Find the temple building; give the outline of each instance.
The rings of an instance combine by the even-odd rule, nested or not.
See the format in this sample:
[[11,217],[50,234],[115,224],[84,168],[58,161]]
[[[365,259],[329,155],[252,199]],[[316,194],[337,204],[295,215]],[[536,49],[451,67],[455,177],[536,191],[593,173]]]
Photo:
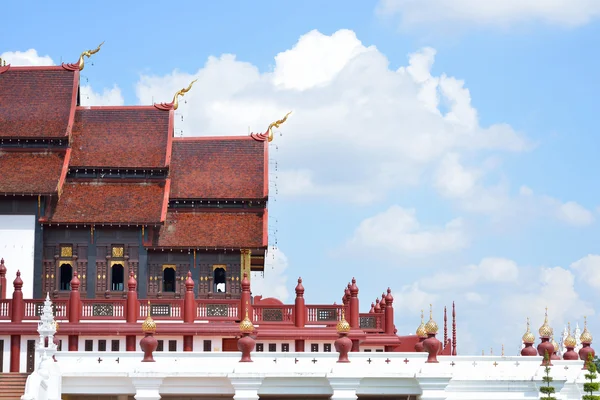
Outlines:
[[[252,294],[251,272],[263,272],[268,244],[269,148],[274,129],[285,123],[289,114],[269,125],[265,132],[241,136],[174,138],[174,114],[180,97],[192,89],[193,84],[176,92],[171,102],[142,106],[81,106],[79,83],[86,59],[100,51],[100,47],[82,53],[77,63],[54,66],[18,67],[0,62],[0,215],[27,215],[35,217],[33,279],[24,281],[9,258],[0,262],[0,399],[45,400],[49,399],[108,400],[176,398],[181,399],[225,398],[238,400],[287,398],[440,400],[447,399],[517,399],[533,397],[542,381],[541,370],[550,362],[565,368],[555,380],[563,399],[575,399],[582,389],[584,361],[593,351],[587,324],[577,343],[569,328],[562,342],[567,351],[559,351],[547,318],[539,331],[541,342],[536,350],[528,324],[521,356],[457,356],[456,308],[436,308],[444,323],[439,329],[431,306],[428,320],[423,317],[414,334],[400,335],[396,328],[392,290],[386,287],[361,306],[357,280],[352,277],[332,304],[306,304],[303,280],[298,278],[293,305]],[[33,286],[33,299],[23,298],[23,287]]]

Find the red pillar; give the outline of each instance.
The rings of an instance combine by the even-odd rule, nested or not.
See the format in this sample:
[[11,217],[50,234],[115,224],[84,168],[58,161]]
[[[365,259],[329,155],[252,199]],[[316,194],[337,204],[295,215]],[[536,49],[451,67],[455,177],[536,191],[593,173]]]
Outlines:
[[11,335],[11,345],[10,368],[10,372],[20,372],[20,349],[21,335]]
[[[137,290],[137,282],[134,276],[133,270],[131,270],[128,282],[128,290],[126,304],[126,323],[137,323],[138,316],[139,310],[139,306]],[[132,335],[134,343],[134,350],[135,348],[135,336]]]
[[251,319],[253,315],[252,311],[251,302],[250,282],[248,276],[246,272],[244,272],[243,277],[241,284],[242,290],[240,301],[240,310],[239,319],[242,320],[247,314]]
[[193,336],[191,335],[184,335],[183,338],[183,351],[188,352],[192,352],[193,350]]
[[134,335],[127,335],[126,338],[126,351],[136,351],[136,336]]
[[304,352],[305,350],[305,340],[301,339],[297,339],[299,340],[295,340],[295,351],[298,352]]
[[6,288],[7,284],[6,275],[7,269],[5,265],[4,264],[4,260],[3,257],[0,261],[0,299],[6,299]]
[[385,297],[385,293],[383,293],[381,299],[379,303],[381,313],[385,315],[382,316],[382,327],[385,333],[386,331],[387,333],[386,321],[385,316],[386,304]]
[[352,279],[352,283],[350,287],[350,321],[349,321],[351,328],[358,329],[359,327],[359,301],[358,296],[359,290],[356,283],[354,276]]
[[[302,278],[299,276],[297,285],[295,289],[296,295],[294,311],[295,315],[295,326],[302,329],[305,325],[306,319],[306,309],[304,295],[305,290],[302,284]],[[302,347],[304,347],[304,343],[302,343]]]
[[78,273],[76,269],[74,269],[72,279],[70,283],[71,285],[71,289],[69,299],[69,323],[77,323],[80,321],[81,309],[81,302],[79,289],[80,285],[80,281],[78,277]]
[[78,335],[69,335],[68,338],[68,350],[71,351],[78,351],[78,345],[79,339]]
[[[185,283],[186,291],[184,297],[184,308],[183,317],[184,323],[193,323],[195,319],[196,313],[196,303],[193,290],[194,290],[194,282],[191,276],[191,271],[188,271],[187,277]],[[185,335],[184,337],[184,348],[185,346]]]
[[385,333],[391,335],[395,333],[394,315],[393,302],[393,297],[391,293],[391,289],[389,287],[387,290],[387,294],[385,297],[385,317],[384,315],[385,321]]
[[14,323],[21,323],[24,318],[24,303],[22,290],[23,282],[20,276],[20,271],[18,270],[16,274],[16,278],[13,283],[14,287],[14,290],[11,305],[11,313],[12,311],[11,322]]

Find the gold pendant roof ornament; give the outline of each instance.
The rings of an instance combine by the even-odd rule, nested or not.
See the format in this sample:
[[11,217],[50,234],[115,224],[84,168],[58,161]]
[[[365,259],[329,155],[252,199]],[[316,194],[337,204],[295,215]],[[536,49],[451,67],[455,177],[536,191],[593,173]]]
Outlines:
[[178,109],[178,97],[181,96],[183,97],[192,87],[195,82],[197,82],[197,79],[195,79],[189,84],[187,88],[183,88],[177,92],[176,93],[174,96],[172,104],[173,104],[173,109],[176,110]]
[[529,316],[527,319],[527,329],[525,333],[522,338],[522,341],[525,343],[534,343],[535,341],[535,337],[531,331],[530,330],[530,325]]
[[593,338],[590,332],[588,331],[587,326],[587,317],[584,316],[584,329],[580,337],[581,344],[582,343],[591,343],[593,339]]
[[432,313],[432,304],[430,304],[430,317],[429,321],[425,324],[425,329],[428,335],[431,334],[437,334],[439,328],[438,327],[437,323],[433,320]]
[[143,323],[142,324],[142,331],[147,334],[152,333],[152,334],[156,332],[156,325],[155,321],[151,318],[150,314],[151,312],[150,301],[148,301],[147,317]]
[[84,57],[90,58],[92,54],[96,54],[104,43],[104,40],[96,49],[84,51],[81,54],[78,61],[78,66],[80,71],[84,69]]
[[345,311],[342,307],[342,313],[341,320],[337,322],[336,329],[337,333],[347,333],[351,330],[350,324],[346,321],[345,316]]
[[543,325],[539,328],[539,333],[540,337],[545,338],[551,338],[553,335],[553,330],[548,324],[548,315],[547,311],[548,309],[546,306],[545,313],[545,317]]
[[427,336],[427,332],[425,328],[424,317],[424,313],[422,309],[421,312],[421,322],[419,326],[416,331],[416,335],[420,338],[426,338]]

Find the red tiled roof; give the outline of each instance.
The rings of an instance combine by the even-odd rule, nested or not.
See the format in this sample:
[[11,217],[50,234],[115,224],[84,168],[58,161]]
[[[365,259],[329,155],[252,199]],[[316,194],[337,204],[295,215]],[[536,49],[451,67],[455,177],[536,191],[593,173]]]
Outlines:
[[78,71],[68,71],[60,67],[12,67],[0,76],[0,137],[28,137],[32,138],[53,137],[62,137],[68,134],[72,108],[75,108],[76,100]]
[[164,226],[161,227],[158,239],[152,245],[158,247],[188,247],[249,248],[266,247],[264,222],[267,217],[265,213],[216,212],[175,212],[169,211]]
[[64,184],[62,194],[56,206],[54,213],[48,222],[65,223],[161,223],[161,215],[165,199],[164,193],[165,189],[164,185],[158,184],[112,183],[77,183],[69,182]]
[[170,196],[173,199],[197,198],[208,199],[259,199],[267,196],[267,181],[266,150],[269,143],[256,141],[248,137],[217,137],[211,138],[177,139],[173,140],[173,149],[170,174],[172,181]]
[[0,151],[0,193],[46,194],[56,193],[59,180],[64,162],[65,154],[56,152],[26,152],[14,151],[12,152]]
[[153,168],[165,166],[167,158],[169,139],[169,120],[170,112],[161,111],[153,107],[101,107],[87,108],[78,107],[76,111],[72,144],[73,152],[71,165],[78,167],[110,167]]

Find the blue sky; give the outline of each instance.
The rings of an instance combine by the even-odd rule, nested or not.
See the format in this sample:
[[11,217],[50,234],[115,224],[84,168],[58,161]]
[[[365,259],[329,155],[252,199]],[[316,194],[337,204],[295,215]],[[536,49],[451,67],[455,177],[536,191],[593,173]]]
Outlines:
[[[238,134],[261,130],[291,108],[295,112],[272,144],[270,217],[273,264],[253,290],[285,297],[291,303],[296,277],[303,276],[309,303],[339,303],[344,285],[354,276],[358,279],[362,309],[390,285],[396,298],[396,323],[401,334],[415,331],[420,309],[432,302],[439,321],[442,307],[456,300],[459,319],[459,349],[463,354],[506,344],[507,352],[517,348],[527,315],[539,327],[547,304],[555,332],[588,314],[592,333],[600,329],[600,323],[594,313],[600,287],[600,266],[597,174],[599,141],[595,136],[600,57],[595,50],[600,35],[599,10],[580,1],[555,2],[550,6],[534,0],[524,0],[505,7],[473,7],[471,0],[410,2],[405,0],[363,1],[244,2],[240,1],[151,3],[135,7],[112,1],[66,5],[32,2],[11,3],[3,8],[3,32],[0,41],[0,55],[16,63],[75,61],[82,50],[107,42],[83,72],[82,90],[89,104],[135,104],[169,100],[175,91],[200,75],[200,80],[180,109],[176,128],[186,136]],[[33,48],[35,53],[16,55]]]

